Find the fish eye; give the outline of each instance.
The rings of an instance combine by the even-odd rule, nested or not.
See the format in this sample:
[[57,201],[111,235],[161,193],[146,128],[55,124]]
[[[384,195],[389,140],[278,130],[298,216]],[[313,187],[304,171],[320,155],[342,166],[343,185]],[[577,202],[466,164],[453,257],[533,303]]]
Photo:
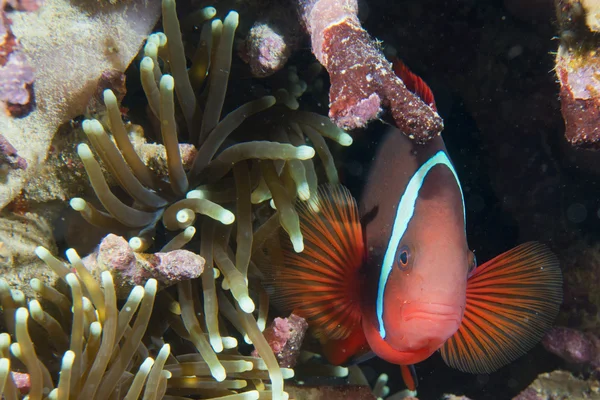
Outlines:
[[410,250],[408,246],[404,245],[400,248],[399,248],[396,254],[397,262],[398,267],[403,271],[405,271],[409,268],[410,254]]

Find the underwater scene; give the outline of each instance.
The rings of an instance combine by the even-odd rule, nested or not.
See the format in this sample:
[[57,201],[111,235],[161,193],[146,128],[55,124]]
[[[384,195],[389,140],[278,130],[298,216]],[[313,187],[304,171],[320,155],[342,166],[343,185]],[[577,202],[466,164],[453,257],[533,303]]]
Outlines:
[[529,400],[600,399],[600,0],[0,0],[0,394],[4,400],[181,400],[185,399],[410,400]]

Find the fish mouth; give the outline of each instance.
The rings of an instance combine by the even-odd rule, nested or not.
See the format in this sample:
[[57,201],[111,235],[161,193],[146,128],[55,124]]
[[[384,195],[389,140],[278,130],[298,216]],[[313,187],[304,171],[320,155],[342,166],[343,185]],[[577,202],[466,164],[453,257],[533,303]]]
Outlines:
[[393,347],[400,351],[408,351],[421,353],[429,355],[441,347],[446,341],[450,337],[459,329],[462,320],[463,312],[462,307],[456,305],[452,306],[447,304],[423,302],[416,302],[414,303],[407,303],[403,305],[401,313],[401,322]]
[[417,319],[435,322],[449,322],[453,321],[457,323],[457,325],[461,323],[463,312],[462,307],[458,306],[453,306],[440,303],[417,302],[413,303],[406,303],[402,308],[401,316],[402,320],[406,322]]

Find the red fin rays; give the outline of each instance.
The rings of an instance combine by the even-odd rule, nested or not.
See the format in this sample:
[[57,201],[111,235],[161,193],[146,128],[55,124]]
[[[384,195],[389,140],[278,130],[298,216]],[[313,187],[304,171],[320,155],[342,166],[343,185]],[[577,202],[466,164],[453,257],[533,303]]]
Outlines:
[[423,102],[428,105],[434,110],[437,111],[434,95],[428,85],[419,76],[415,74],[398,58],[394,57],[392,60],[394,73],[403,81],[407,89],[416,95],[420,97]]
[[464,372],[477,373],[489,373],[511,362],[529,351],[552,325],[562,303],[562,277],[559,263],[556,257],[545,245],[535,242],[528,242],[504,253],[477,268],[468,281],[467,290],[466,310],[460,328],[441,348],[442,357],[448,365]]
[[283,260],[283,265],[274,267],[275,302],[286,304],[288,308],[293,308],[297,314],[307,319],[310,325],[314,327],[317,333],[332,339],[346,339],[355,328],[362,329],[360,324],[359,283],[359,270],[363,263],[365,252],[361,225],[356,203],[347,189],[342,186],[327,186],[320,186],[316,198],[305,202],[298,201],[296,205],[305,246],[303,253],[295,253],[287,239],[281,240]]

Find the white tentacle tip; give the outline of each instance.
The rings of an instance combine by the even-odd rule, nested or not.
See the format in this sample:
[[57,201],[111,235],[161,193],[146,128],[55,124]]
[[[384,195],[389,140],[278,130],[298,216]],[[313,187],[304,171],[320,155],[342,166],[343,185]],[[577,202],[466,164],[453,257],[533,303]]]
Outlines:
[[246,313],[252,313],[255,309],[255,305],[253,301],[250,297],[246,296],[242,296],[238,301],[239,304],[241,309]]
[[315,154],[315,150],[312,147],[304,145],[300,145],[302,146],[297,147],[297,153],[296,151],[297,158],[301,160],[305,160],[313,158]]
[[211,369],[211,373],[215,380],[219,382],[225,381],[226,377],[226,372],[224,368],[220,363],[219,365]]
[[346,133],[341,133],[343,134],[340,134],[338,141],[339,144],[343,146],[349,146],[353,143],[353,139],[350,135]]
[[233,223],[235,220],[235,215],[231,212],[227,210],[223,210],[219,219],[219,221],[225,225],[229,225]]
[[303,237],[300,235],[297,236],[295,235],[290,237],[291,242],[295,252],[299,253],[303,252],[304,248]]

